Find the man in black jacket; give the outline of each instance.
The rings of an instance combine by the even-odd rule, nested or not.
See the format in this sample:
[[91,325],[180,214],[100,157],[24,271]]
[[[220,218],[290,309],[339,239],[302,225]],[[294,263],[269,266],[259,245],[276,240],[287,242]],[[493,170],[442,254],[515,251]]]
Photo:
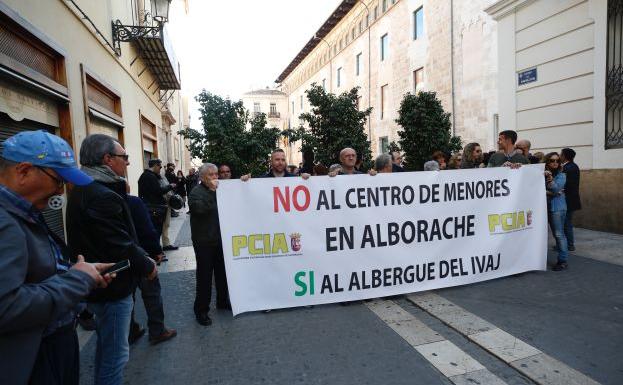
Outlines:
[[198,173],[201,183],[191,191],[188,201],[191,215],[190,222],[192,239],[197,264],[196,273],[196,295],[194,305],[194,310],[197,322],[202,325],[209,326],[212,322],[208,315],[211,300],[212,288],[212,277],[214,273],[217,297],[217,309],[231,309],[228,292],[219,221],[216,193],[218,185],[218,169],[215,164],[207,163],[200,167]]
[[398,172],[403,172],[405,171],[403,167],[402,166],[403,157],[399,151],[393,151],[392,153],[391,151],[392,165],[392,171],[393,173]]
[[[177,178],[175,172],[175,163],[167,163],[165,171],[165,177],[169,184],[174,186],[174,193],[177,186]],[[179,215],[176,211],[169,207],[169,213],[170,217],[177,217]],[[169,222],[166,222],[163,231],[166,229],[166,240],[168,240],[168,226],[170,221],[169,217]],[[170,242],[166,242],[167,246]]]
[[88,307],[96,316],[97,338],[96,359],[94,373],[96,383],[119,384],[123,381],[123,370],[129,358],[129,350],[128,339],[132,306],[132,295],[138,278],[143,277],[154,279],[158,276],[155,263],[139,245],[131,214],[126,201],[126,181],[122,176],[126,174],[128,156],[122,146],[111,137],[99,133],[85,137],[80,150],[80,161],[83,171],[96,181],[88,185],[75,187],[69,196],[67,208],[67,229],[69,246],[74,254],[82,254],[88,262],[106,262],[115,263],[128,259],[131,265],[130,269],[118,273],[116,279],[105,289],[96,289],[88,298]]
[[565,235],[567,239],[569,251],[575,251],[573,227],[572,221],[574,212],[581,209],[581,204],[579,192],[580,176],[580,170],[578,166],[574,161],[576,153],[572,148],[563,148],[561,151],[560,157],[563,167],[563,171],[566,175],[566,182],[564,188],[567,206],[566,219],[565,217],[564,229]]
[[[153,159],[148,162],[148,169],[144,170],[138,181],[138,194],[148,207],[152,221],[160,236],[163,235],[165,221],[170,217],[170,213],[168,204],[164,197],[166,193],[172,190],[174,186],[163,181],[162,177],[160,173],[162,168],[162,161],[158,159]],[[174,250],[178,248],[168,244],[163,244],[163,250]]]

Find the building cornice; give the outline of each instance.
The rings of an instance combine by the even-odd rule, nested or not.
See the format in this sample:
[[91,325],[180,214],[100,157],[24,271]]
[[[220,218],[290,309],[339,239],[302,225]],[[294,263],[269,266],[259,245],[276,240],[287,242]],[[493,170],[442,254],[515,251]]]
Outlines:
[[537,0],[501,0],[496,2],[489,7],[484,10],[487,14],[491,15],[493,19],[497,21],[506,16],[517,11],[517,10],[526,6],[536,1]]
[[340,4],[318,30],[314,36],[309,40],[303,48],[292,61],[283,71],[275,81],[277,83],[282,83],[288,76],[313,50],[325,36],[327,36],[334,28],[357,4],[360,0],[343,0]]

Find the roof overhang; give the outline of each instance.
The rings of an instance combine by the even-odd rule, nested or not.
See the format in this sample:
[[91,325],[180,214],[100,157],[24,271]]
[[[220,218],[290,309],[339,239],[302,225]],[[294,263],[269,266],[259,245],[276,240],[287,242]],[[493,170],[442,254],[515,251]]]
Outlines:
[[331,30],[349,13],[360,0],[343,0],[341,3],[312,37],[303,48],[275,81],[277,83],[282,83],[290,74],[313,50],[324,37],[328,35]]
[[164,25],[157,34],[151,34],[141,37],[139,37],[134,40],[139,50],[141,57],[155,78],[161,90],[177,90],[181,89],[181,83],[179,73],[179,67]]

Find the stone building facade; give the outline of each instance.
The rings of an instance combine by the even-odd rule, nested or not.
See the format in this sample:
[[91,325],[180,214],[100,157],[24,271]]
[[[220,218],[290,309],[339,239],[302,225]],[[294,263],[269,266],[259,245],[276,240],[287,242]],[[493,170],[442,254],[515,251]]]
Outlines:
[[[244,94],[241,99],[246,109],[253,115],[261,113],[265,114],[268,127],[274,127],[282,131],[289,128],[290,124],[288,110],[288,99],[286,94],[279,90],[267,88],[250,91]],[[283,138],[279,145],[286,153],[286,158],[289,164],[298,164],[300,161],[300,154],[297,153],[297,148],[289,143]]]
[[371,141],[373,154],[384,152],[390,142],[398,140],[398,126],[395,121],[400,103],[406,93],[424,90],[436,91],[445,109],[452,114],[455,134],[463,138],[464,143],[477,141],[486,148],[494,148],[497,135],[497,64],[496,23],[482,10],[493,1],[368,0],[364,1],[344,0],[277,79],[281,90],[287,94],[290,119],[293,125],[299,125],[298,116],[310,109],[304,93],[314,83],[324,86],[331,93],[341,93],[355,86],[360,88],[360,108],[372,107],[373,111],[368,124],[368,134]]

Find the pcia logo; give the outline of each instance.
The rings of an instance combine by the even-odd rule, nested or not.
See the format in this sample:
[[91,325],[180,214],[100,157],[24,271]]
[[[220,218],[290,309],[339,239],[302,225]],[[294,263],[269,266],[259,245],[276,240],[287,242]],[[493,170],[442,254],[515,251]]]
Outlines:
[[532,223],[532,209],[527,211],[522,211],[499,214],[490,214],[488,217],[489,230],[491,234],[499,234],[524,230],[530,227]]
[[[244,250],[251,256],[283,255],[290,253],[285,233],[277,233],[273,234],[263,234],[237,235],[232,237],[232,251],[234,257],[239,257]],[[290,246],[292,251],[296,252],[300,251],[302,247],[301,242],[301,233],[292,233],[290,236]]]

